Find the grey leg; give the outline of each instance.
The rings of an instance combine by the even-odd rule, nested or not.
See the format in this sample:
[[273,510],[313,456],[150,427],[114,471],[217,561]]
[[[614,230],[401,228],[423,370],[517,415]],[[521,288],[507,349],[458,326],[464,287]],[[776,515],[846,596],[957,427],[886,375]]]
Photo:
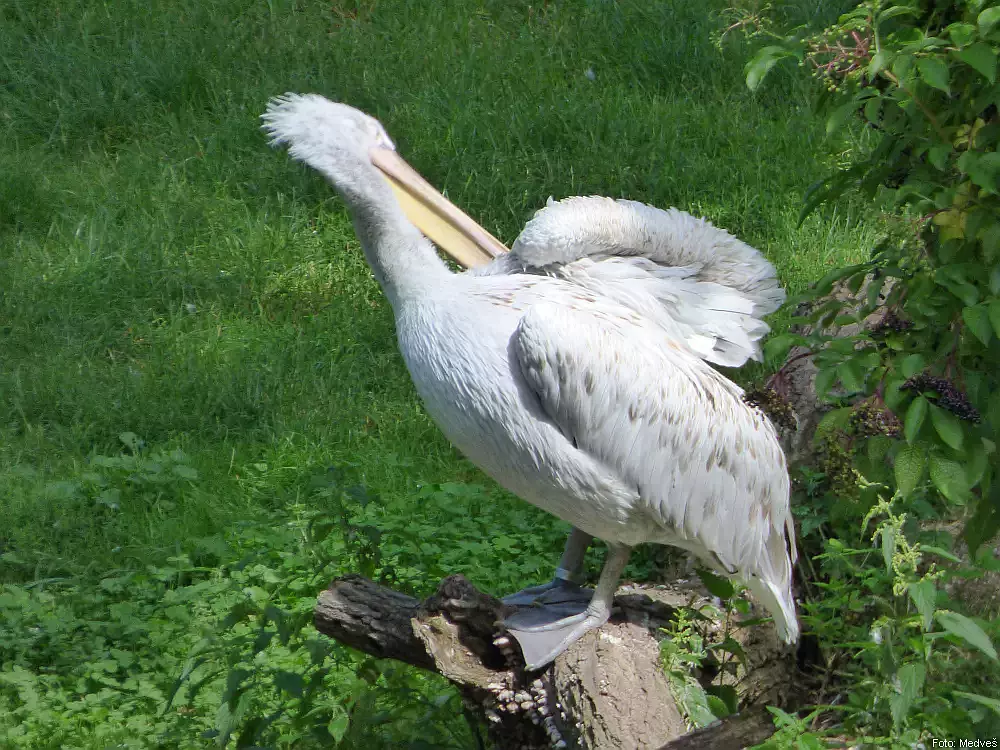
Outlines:
[[571,531],[564,546],[564,551],[555,573],[556,578],[579,584],[584,579],[583,566],[585,555],[594,537],[574,527]]
[[630,555],[631,548],[623,545],[609,545],[609,553],[589,606],[583,612],[550,622],[537,622],[537,618],[522,617],[520,612],[505,620],[504,625],[520,644],[528,669],[533,670],[546,666],[568,647],[590,630],[606,623],[610,616],[615,592]]
[[567,539],[562,556],[555,572],[553,580],[545,584],[528,588],[503,598],[505,604],[520,606],[579,603],[581,609],[591,598],[589,590],[581,588],[579,584],[584,579],[583,568],[584,557],[593,537],[577,528],[573,528]]

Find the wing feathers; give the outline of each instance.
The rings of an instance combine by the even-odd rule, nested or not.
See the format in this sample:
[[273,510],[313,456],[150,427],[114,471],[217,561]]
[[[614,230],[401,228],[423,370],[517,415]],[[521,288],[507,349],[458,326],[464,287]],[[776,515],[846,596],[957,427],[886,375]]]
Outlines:
[[525,378],[547,414],[573,443],[613,471],[625,485],[638,488],[639,502],[631,511],[643,536],[633,541],[679,543],[746,579],[759,578],[772,604],[777,600],[776,620],[794,609],[790,589],[791,574],[786,532],[790,525],[789,482],[783,454],[770,422],[742,402],[740,389],[670,340],[661,329],[627,309],[604,301],[559,299],[534,305],[525,313],[511,341],[512,351]]
[[505,266],[508,271],[517,267],[555,275],[611,298],[652,319],[705,360],[730,367],[761,357],[758,342],[770,329],[760,318],[778,308],[785,298],[772,266],[759,252],[706,221],[674,209],[665,211],[634,202],[597,197],[576,197],[550,203],[531,219],[515,243]]

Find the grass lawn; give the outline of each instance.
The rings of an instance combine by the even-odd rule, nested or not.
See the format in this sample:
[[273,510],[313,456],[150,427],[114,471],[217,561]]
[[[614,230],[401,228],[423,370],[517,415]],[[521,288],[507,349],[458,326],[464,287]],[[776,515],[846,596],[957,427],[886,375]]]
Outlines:
[[[459,571],[496,592],[548,577],[561,545],[561,525],[499,490],[449,446],[420,407],[395,346],[390,310],[365,265],[344,208],[320,178],[267,148],[257,120],[269,97],[286,91],[317,92],[362,108],[383,121],[405,158],[507,244],[549,195],[602,194],[680,208],[706,217],[765,251],[791,290],[865,251],[872,236],[861,215],[818,215],[796,226],[803,191],[836,157],[798,79],[787,73],[754,97],[743,86],[744,47],[712,44],[725,3],[718,0],[430,3],[401,0],[340,2],[196,0],[8,0],[0,6],[0,586],[0,706],[0,747],[200,747],[223,742],[251,716],[287,704],[303,707],[310,694],[286,675],[308,674],[317,689],[325,729],[276,716],[267,742],[274,745],[342,740],[345,747],[471,747],[471,736],[450,693],[436,681],[298,635],[323,653],[313,661],[296,643],[246,647],[274,618],[217,623],[247,601],[305,613],[322,578],[364,566],[421,595],[446,573]],[[322,541],[312,531],[319,511],[337,521]],[[187,682],[167,711],[167,697],[187,664]],[[188,662],[191,649],[208,633],[203,662]],[[311,571],[317,578],[290,588],[291,571]],[[810,19],[817,8],[802,2],[788,11]]]

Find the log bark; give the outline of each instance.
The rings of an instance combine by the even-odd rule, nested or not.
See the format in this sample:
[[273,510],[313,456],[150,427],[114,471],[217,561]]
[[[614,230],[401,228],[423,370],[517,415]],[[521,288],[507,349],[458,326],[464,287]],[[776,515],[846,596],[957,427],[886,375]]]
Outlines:
[[696,730],[666,744],[659,750],[704,750],[709,747],[713,750],[741,750],[749,745],[759,744],[769,738],[775,731],[769,712],[761,705],[726,718],[704,728]]
[[[391,658],[442,674],[458,688],[467,706],[482,719],[497,750],[565,748],[592,750],[635,750],[659,748],[688,734],[659,661],[658,637],[680,605],[708,603],[700,584],[622,588],[616,598],[616,614],[608,624],[586,635],[543,671],[527,674],[514,640],[507,637],[498,623],[508,611],[499,600],[476,589],[459,574],[442,580],[436,593],[423,602],[352,574],[335,580],[319,597],[314,618],[318,630],[344,644],[380,658]],[[734,682],[740,695],[750,699],[782,700],[794,666],[771,628],[760,625],[743,635],[755,668]],[[742,731],[746,746],[760,741],[763,724],[729,721],[701,730],[699,747],[738,748]]]

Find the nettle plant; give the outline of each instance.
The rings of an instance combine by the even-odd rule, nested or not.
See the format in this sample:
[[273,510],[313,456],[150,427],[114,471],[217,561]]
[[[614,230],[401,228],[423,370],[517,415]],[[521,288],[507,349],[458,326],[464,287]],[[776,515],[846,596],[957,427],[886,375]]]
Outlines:
[[[845,163],[807,193],[803,216],[854,191],[893,209],[900,219],[866,262],[831,272],[798,301],[810,301],[809,313],[798,321],[809,326],[810,333],[789,333],[770,340],[766,353],[772,358],[783,358],[792,346],[805,346],[819,368],[816,393],[849,410],[836,415],[855,437],[849,448],[863,450],[875,465],[890,459],[894,474],[879,478],[895,486],[904,498],[923,493],[941,514],[951,517],[966,505],[975,513],[965,528],[965,538],[973,550],[1000,530],[1000,495],[995,456],[1000,419],[1000,177],[997,52],[1000,42],[1000,8],[981,0],[905,0],[899,3],[868,1],[817,35],[795,34],[760,50],[747,66],[748,86],[757,87],[768,70],[783,58],[797,58],[822,83],[830,110],[828,134],[846,133],[851,139]],[[838,327],[861,324],[855,336],[841,336]],[[922,492],[927,478],[936,492]]]

